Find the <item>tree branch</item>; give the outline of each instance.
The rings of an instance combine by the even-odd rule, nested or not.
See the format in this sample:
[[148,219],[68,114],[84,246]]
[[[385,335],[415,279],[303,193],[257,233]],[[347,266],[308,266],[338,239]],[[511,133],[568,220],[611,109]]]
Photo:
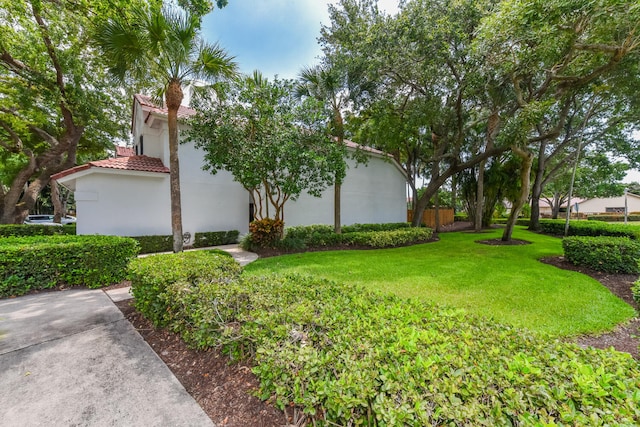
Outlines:
[[8,144],[2,140],[0,140],[0,145],[6,149],[11,152],[17,153],[21,151],[23,146],[22,140],[19,136],[10,126],[7,122],[0,120],[0,125],[9,135],[14,143],[13,147]]

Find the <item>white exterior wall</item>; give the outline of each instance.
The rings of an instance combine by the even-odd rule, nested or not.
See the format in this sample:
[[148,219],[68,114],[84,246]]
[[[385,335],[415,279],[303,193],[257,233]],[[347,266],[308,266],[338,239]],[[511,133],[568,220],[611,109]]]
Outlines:
[[[375,223],[406,222],[406,180],[400,169],[395,164],[373,155],[367,164],[358,164],[352,159],[347,160],[348,169],[341,190],[341,225],[350,225],[356,223]],[[285,204],[284,221],[286,226],[318,224],[334,224],[334,190],[332,186],[324,191],[321,198],[316,198],[304,192],[297,201],[290,201]]]
[[[625,204],[625,196],[620,196],[618,197],[589,199],[579,203],[578,210],[581,213],[587,214],[606,213],[606,208],[624,208]],[[640,212],[640,197],[628,193],[627,200],[628,212]]]
[[238,183],[233,180],[232,174],[226,171],[220,171],[215,175],[202,169],[204,154],[201,150],[196,150],[192,143],[180,145],[179,149],[182,203],[183,231],[190,232],[193,237],[195,232],[237,230],[243,233],[248,233],[249,215],[249,193]]
[[[124,171],[93,167],[69,178],[74,181],[78,220],[77,234],[109,234],[134,236],[171,234],[169,174]],[[183,231],[190,233],[193,239],[195,232],[238,230],[242,233],[248,232],[249,214],[249,194],[227,171],[221,171],[214,175],[202,169],[205,154],[189,143],[179,145]],[[357,165],[354,160],[347,160],[348,169],[342,188],[341,224],[400,222],[406,221],[406,181],[403,173],[396,164],[385,160],[378,154],[371,154],[368,164]],[[134,144],[139,144],[139,136],[143,135],[143,155],[160,158],[169,168],[168,133],[166,119],[155,115],[148,116],[136,102],[134,109],[133,130]],[[305,193],[296,201],[288,201],[285,206],[284,218],[286,226],[318,224],[333,224],[333,185],[318,199]]]
[[76,190],[74,194],[78,219],[77,224],[77,234],[97,234],[131,236],[165,234],[170,234],[171,226],[169,191],[169,174],[157,174],[153,177],[125,175],[121,174],[96,172],[82,177],[76,181]]

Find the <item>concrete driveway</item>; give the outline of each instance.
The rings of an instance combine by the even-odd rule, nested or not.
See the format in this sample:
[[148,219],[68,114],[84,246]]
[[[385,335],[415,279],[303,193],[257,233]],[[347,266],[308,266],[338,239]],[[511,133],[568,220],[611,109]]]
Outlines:
[[212,422],[159,358],[123,316],[107,294],[101,290],[85,290],[81,289],[45,293],[10,299],[0,300],[0,424],[5,427],[16,426],[213,426]]

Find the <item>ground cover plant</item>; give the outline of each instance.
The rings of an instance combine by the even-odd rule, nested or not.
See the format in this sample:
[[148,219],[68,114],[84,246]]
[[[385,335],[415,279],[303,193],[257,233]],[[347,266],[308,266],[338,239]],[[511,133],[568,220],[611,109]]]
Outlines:
[[[169,326],[197,348],[220,347],[234,359],[251,359],[254,364],[253,371],[260,381],[260,398],[272,400],[280,408],[294,413],[293,422],[309,421],[322,425],[635,425],[640,421],[640,368],[627,354],[579,347],[471,315],[462,310],[370,291],[359,286],[294,275],[234,276],[221,271],[212,282],[203,278],[212,274],[210,268],[200,269],[194,265],[184,279],[165,284],[162,299],[170,308]],[[164,255],[147,260],[160,263],[175,255]]]
[[504,323],[561,336],[569,336],[606,331],[636,314],[631,307],[613,295],[596,280],[576,272],[563,270],[541,263],[539,258],[563,255],[561,239],[530,232],[519,227],[514,234],[514,238],[533,242],[529,245],[513,246],[497,246],[481,245],[474,241],[500,237],[500,229],[480,234],[465,232],[442,233],[438,242],[400,248],[371,251],[346,251],[316,252],[261,259],[245,267],[245,274],[260,275],[269,272],[296,273],[335,280],[339,282],[358,285],[392,294],[445,304]]

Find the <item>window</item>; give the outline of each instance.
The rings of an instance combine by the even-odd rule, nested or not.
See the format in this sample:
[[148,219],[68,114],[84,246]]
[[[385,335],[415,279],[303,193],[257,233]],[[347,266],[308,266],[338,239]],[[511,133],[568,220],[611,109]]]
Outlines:
[[144,154],[143,145],[143,135],[140,135],[139,140],[139,155],[143,155]]
[[625,212],[625,208],[623,207],[606,207],[605,210],[606,213],[623,213]]

